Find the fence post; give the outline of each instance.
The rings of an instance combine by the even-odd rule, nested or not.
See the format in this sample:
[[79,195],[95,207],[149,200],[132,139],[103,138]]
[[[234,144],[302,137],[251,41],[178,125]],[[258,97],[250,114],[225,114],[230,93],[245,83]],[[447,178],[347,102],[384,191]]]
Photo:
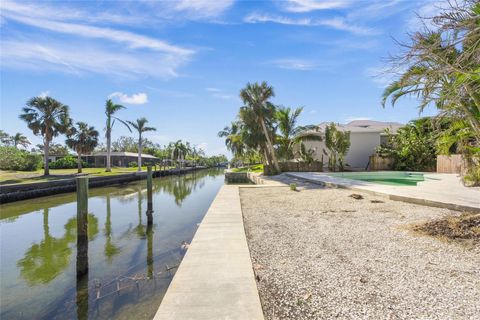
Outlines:
[[147,222],[150,226],[153,222],[153,198],[152,200],[153,193],[152,189],[153,185],[152,170],[152,166],[150,165],[151,166],[147,166]]
[[77,197],[77,259],[76,263],[77,273],[77,278],[81,278],[83,276],[88,273],[88,177],[76,177]]

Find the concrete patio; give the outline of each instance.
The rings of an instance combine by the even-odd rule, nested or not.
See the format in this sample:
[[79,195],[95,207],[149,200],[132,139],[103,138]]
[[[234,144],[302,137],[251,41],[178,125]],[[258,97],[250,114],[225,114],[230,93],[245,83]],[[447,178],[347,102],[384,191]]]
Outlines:
[[312,183],[333,187],[349,188],[349,189],[365,191],[380,195],[388,196],[390,199],[414,203],[457,210],[474,211],[480,211],[480,188],[466,187],[462,184],[457,174],[425,173],[425,181],[417,183],[417,186],[397,186],[372,183],[363,181],[329,176],[328,174],[315,172],[287,172],[285,175]]

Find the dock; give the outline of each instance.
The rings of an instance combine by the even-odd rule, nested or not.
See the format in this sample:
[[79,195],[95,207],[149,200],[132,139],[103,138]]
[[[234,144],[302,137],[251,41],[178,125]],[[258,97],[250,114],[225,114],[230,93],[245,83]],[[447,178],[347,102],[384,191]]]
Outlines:
[[244,229],[238,186],[223,185],[210,207],[199,227],[168,289],[153,320],[174,320],[203,319],[207,320],[223,319],[260,320],[264,319],[253,270]]

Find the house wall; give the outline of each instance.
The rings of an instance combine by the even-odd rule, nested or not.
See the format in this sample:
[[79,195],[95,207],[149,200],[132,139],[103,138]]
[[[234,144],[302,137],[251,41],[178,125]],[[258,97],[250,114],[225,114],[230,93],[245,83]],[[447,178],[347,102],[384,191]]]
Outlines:
[[380,144],[380,133],[351,133],[350,136],[351,145],[349,151],[346,156],[345,161],[350,167],[354,168],[358,168],[365,169],[368,163],[370,156],[375,152],[375,148]]
[[[370,133],[361,133],[355,132],[350,134],[351,146],[345,158],[345,163],[349,165],[352,168],[356,168],[365,169],[368,163],[370,156],[374,153],[375,149],[381,143],[380,133],[376,132]],[[316,160],[320,161],[323,153],[323,160],[324,164],[328,164],[328,156],[324,154],[322,150],[327,150],[324,141],[306,141],[304,143],[307,149],[311,149],[315,152],[314,156]]]

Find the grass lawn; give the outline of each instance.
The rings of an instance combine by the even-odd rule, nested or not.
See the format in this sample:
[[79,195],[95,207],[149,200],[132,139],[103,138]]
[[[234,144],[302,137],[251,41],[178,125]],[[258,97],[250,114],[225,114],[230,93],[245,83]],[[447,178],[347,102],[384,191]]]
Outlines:
[[246,172],[248,171],[258,173],[263,173],[264,166],[262,165],[264,164],[258,164],[256,165],[248,166],[246,167],[234,168],[233,167],[232,172]]
[[[41,182],[73,178],[77,173],[77,168],[73,169],[50,169],[50,176],[47,177],[43,176],[43,168],[35,171],[6,171],[0,170],[0,185],[19,184],[26,183]],[[111,172],[105,172],[105,168],[83,168],[83,174],[87,174],[90,176],[108,176],[137,171],[138,168],[133,168],[113,167]],[[147,171],[147,166],[142,167],[142,171]]]

